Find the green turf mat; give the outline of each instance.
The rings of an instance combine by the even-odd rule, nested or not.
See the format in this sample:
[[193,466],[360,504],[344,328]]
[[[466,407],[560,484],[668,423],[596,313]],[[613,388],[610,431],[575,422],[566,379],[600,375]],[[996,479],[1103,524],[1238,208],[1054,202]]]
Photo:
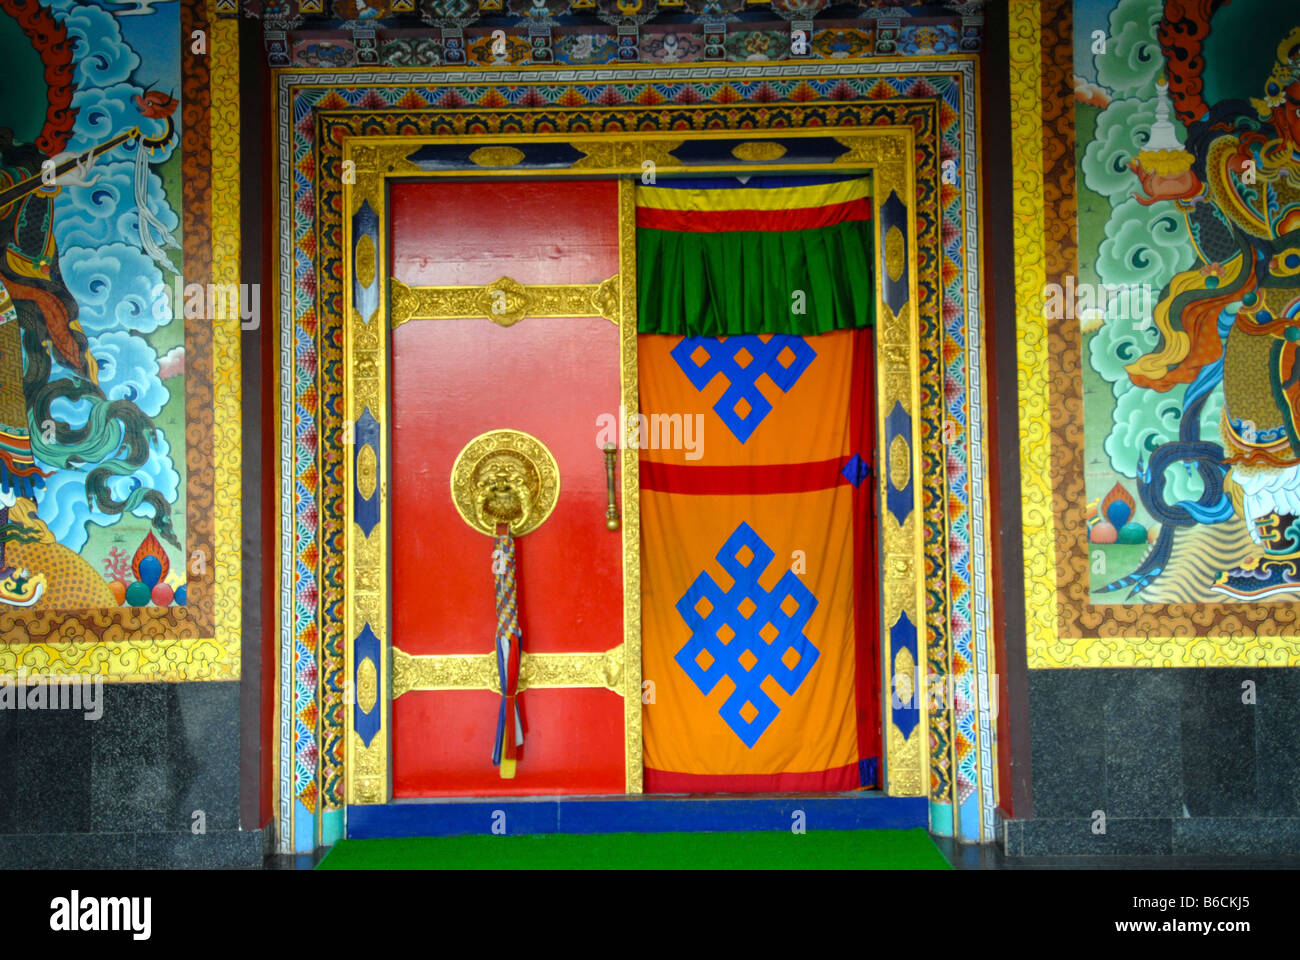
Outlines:
[[316,869],[359,870],[384,869],[916,869],[939,870],[952,869],[923,828],[907,830],[818,831],[797,835],[787,832],[754,832],[496,836],[482,835],[433,838],[342,840],[335,844]]

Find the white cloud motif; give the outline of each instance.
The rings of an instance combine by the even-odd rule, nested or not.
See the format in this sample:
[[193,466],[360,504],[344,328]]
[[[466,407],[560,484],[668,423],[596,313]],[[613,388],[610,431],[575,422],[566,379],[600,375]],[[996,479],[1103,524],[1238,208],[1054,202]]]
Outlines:
[[98,250],[71,248],[61,262],[65,284],[80,304],[79,317],[83,330],[90,336],[117,330],[138,333],[149,333],[171,321],[171,308],[160,303],[168,295],[161,272],[139,248],[120,243],[111,243]]
[[50,7],[56,18],[62,20],[70,37],[76,40],[76,54],[74,61],[76,83],[78,87],[105,86],[126,80],[141,63],[140,58],[131,47],[124,42],[117,23],[113,15],[98,6],[67,3],[51,3]]
[[133,165],[128,162],[99,166],[93,172],[94,182],[87,185],[67,185],[60,194],[55,227],[56,240],[61,251],[61,264],[74,247],[96,247],[127,238],[135,240],[137,236],[135,225],[137,221],[132,193]]
[[137,336],[121,331],[114,331],[89,339],[90,351],[98,363],[100,387],[109,400],[127,399],[133,402],[148,416],[157,417],[170,396],[170,391],[161,383],[157,356],[147,342]]

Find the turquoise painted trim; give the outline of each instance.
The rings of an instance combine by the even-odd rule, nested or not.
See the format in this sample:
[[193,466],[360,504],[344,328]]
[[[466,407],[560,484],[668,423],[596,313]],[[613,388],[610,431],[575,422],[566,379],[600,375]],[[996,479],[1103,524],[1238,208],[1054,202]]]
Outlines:
[[299,800],[294,799],[294,822],[293,853],[311,853],[317,848],[317,816]]
[[321,819],[321,845],[330,846],[345,836],[345,818],[343,809],[334,809],[323,812]]
[[976,843],[980,842],[980,813],[977,794],[973,791],[971,796],[960,805],[958,817],[959,839],[967,842]]
[[954,835],[953,826],[953,813],[951,804],[930,802],[929,807],[930,832],[939,836],[950,837]]

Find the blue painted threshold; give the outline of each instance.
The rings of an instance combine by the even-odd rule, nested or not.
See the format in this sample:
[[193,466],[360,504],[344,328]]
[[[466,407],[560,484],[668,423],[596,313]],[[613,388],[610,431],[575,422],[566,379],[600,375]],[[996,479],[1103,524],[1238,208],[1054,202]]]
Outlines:
[[928,826],[926,797],[892,797],[874,792],[811,795],[699,796],[660,795],[644,796],[501,798],[449,798],[400,800],[381,805],[348,806],[346,818],[346,836],[356,839],[490,834],[504,813],[504,828],[510,835],[563,833],[574,834],[790,830],[801,810],[806,830],[903,829]]

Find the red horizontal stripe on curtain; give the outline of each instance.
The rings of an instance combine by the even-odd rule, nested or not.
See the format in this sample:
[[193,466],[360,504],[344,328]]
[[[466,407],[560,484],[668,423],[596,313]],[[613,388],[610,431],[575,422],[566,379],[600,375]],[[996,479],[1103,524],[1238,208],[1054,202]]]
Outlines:
[[702,495],[732,495],[741,496],[803,492],[827,489],[849,481],[841,472],[850,457],[841,457],[823,461],[768,465],[701,466],[640,461],[640,489],[671,493]]
[[721,793],[820,793],[858,790],[862,784],[857,762],[823,771],[748,775],[713,775],[687,774],[644,768],[644,790],[648,793],[716,794]]
[[818,228],[851,221],[866,221],[872,219],[872,200],[864,197],[837,204],[785,210],[748,210],[684,211],[642,207],[637,207],[637,226],[641,228],[691,232],[764,231],[774,232]]

